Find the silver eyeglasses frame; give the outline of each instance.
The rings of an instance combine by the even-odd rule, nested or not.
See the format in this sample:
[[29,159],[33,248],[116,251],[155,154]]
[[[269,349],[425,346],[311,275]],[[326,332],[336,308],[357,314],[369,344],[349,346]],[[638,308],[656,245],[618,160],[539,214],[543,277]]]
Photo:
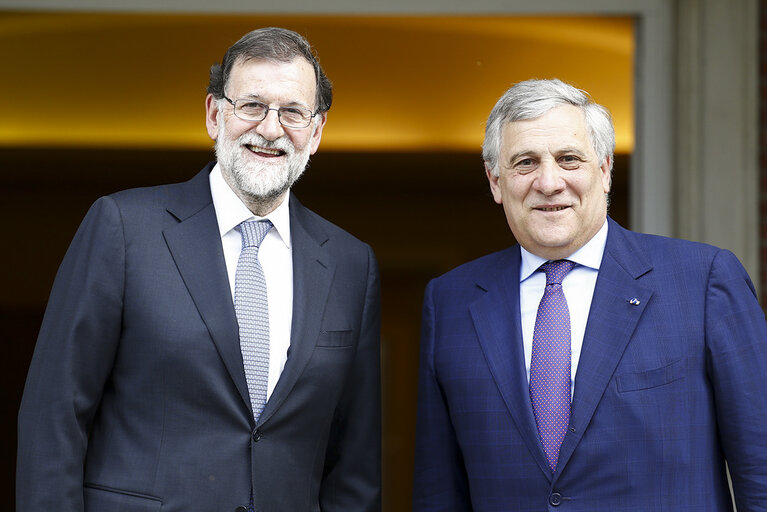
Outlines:
[[[317,113],[303,107],[298,106],[290,107],[281,107],[273,108],[266,104],[250,99],[241,99],[233,100],[224,95],[223,98],[232,105],[234,114],[239,119],[250,122],[259,122],[264,120],[268,115],[269,111],[276,111],[278,116],[278,121],[283,127],[296,129],[309,127]],[[263,114],[260,118],[251,116],[244,115],[242,109],[242,105],[247,103],[254,103],[263,106],[264,109]],[[285,122],[282,117],[284,112],[295,111],[302,116],[306,120],[299,122]]]

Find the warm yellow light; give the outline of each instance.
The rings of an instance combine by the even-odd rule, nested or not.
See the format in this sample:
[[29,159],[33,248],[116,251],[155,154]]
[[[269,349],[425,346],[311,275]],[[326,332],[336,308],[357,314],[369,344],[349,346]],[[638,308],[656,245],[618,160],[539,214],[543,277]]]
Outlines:
[[335,98],[322,144],[322,149],[391,151],[408,150],[480,151],[486,117],[496,100],[511,83],[533,77],[558,77],[586,90],[611,110],[615,121],[618,152],[631,152],[634,144],[633,79],[634,36],[632,20],[621,18],[579,17],[570,18],[279,16],[198,16],[5,13],[0,16],[0,60],[8,71],[0,86],[3,105],[0,114],[0,146],[74,146],[204,148],[212,145],[204,129],[204,99],[209,66],[220,59],[225,49],[249,29],[276,24],[302,32],[311,41],[334,85]]

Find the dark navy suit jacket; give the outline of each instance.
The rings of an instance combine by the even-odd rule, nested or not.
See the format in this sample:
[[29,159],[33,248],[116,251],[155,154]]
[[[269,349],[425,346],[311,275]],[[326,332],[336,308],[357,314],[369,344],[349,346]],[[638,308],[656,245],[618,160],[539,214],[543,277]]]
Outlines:
[[121,192],[98,200],[84,219],[59,269],[31,364],[19,417],[17,510],[69,512],[230,512],[247,503],[252,489],[256,511],[380,511],[380,403],[379,358],[380,304],[377,266],[371,248],[301,206],[293,196],[290,201],[294,294],[292,334],[286,366],[256,426],[253,422],[238,338],[238,330],[209,183],[210,165],[187,183]]
[[739,512],[767,511],[767,325],[745,270],[730,252],[701,244],[629,232],[610,220],[607,242],[592,301],[575,381],[571,419],[554,475],[546,463],[531,408],[523,354],[519,300],[519,246],[470,262],[432,281],[426,289],[423,319],[413,512],[501,512],[581,511],[585,512],[722,511],[732,510],[724,460],[730,467]]

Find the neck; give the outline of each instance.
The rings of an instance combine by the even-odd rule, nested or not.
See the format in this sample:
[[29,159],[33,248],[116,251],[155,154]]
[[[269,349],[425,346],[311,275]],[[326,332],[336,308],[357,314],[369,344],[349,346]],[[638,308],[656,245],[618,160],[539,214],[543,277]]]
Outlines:
[[253,214],[260,217],[264,217],[275,210],[284,200],[288,194],[288,190],[275,197],[259,197],[247,195],[239,191],[235,191],[236,194],[243,202]]
[[289,186],[286,190],[265,196],[258,196],[249,194],[241,189],[237,184],[233,176],[222,167],[221,170],[221,175],[230,188],[255,216],[264,217],[276,209],[285,199],[289,191]]

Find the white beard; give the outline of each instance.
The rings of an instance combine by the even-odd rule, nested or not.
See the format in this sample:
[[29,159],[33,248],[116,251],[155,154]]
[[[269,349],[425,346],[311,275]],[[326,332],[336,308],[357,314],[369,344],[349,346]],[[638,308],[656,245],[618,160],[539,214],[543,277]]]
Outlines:
[[[310,155],[310,143],[298,153],[288,137],[284,136],[272,141],[268,140],[254,132],[247,132],[240,136],[237,140],[233,140],[228,136],[223,116],[221,116],[221,129],[215,141],[215,151],[218,162],[224,175],[229,175],[240,192],[255,199],[273,199],[283,194],[300,178],[307,166]],[[245,152],[250,151],[243,145],[250,145],[273,149],[278,149],[285,152],[286,161],[273,163],[252,161]]]

